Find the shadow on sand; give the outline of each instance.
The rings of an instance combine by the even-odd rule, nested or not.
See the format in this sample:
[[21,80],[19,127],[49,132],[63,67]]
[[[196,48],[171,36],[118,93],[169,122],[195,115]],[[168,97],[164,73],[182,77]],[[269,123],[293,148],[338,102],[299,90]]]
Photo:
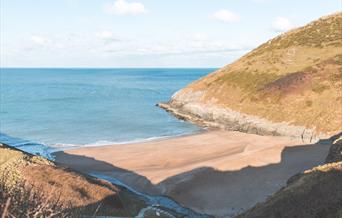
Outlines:
[[63,152],[56,153],[56,161],[61,165],[72,168],[85,173],[98,173],[113,177],[121,181],[127,185],[139,191],[151,194],[167,195],[183,205],[199,212],[221,216],[229,216],[251,207],[257,203],[265,200],[270,195],[284,186],[290,177],[303,171],[324,163],[325,158],[328,153],[330,145],[336,136],[334,136],[329,139],[321,140],[314,144],[300,145],[283,149],[280,162],[264,166],[256,167],[249,166],[235,171],[220,171],[213,168],[204,166],[199,168],[170,177],[157,184],[152,184],[147,178],[132,171],[120,168],[106,162],[95,159],[91,157],[75,155],[71,155]]

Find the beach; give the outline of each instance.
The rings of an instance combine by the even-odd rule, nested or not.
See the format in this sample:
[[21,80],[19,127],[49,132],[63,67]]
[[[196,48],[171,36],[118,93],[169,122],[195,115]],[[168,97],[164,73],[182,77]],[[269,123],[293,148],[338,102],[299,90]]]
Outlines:
[[305,144],[299,139],[276,136],[263,136],[232,131],[213,130],[197,134],[138,143],[80,148],[54,153],[56,162],[64,166],[70,167],[82,172],[110,176],[123,182],[136,190],[150,194],[165,195],[170,197],[185,206],[200,212],[214,215],[218,217],[232,216],[264,200],[270,195],[286,184],[289,177],[323,163],[329,149],[329,144],[321,142],[313,144]]

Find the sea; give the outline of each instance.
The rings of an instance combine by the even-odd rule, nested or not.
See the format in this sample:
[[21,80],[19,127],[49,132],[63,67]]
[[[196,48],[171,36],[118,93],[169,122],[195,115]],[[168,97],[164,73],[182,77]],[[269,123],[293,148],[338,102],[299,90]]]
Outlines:
[[196,133],[202,129],[192,124],[179,120],[156,106],[157,102],[167,102],[175,92],[195,80],[207,75],[216,69],[163,69],[159,68],[147,69],[96,69],[74,68],[67,69],[27,68],[0,68],[0,142],[5,143],[31,153],[42,155],[49,158],[52,152],[78,147],[91,146],[98,146],[112,144],[123,144],[137,142]]

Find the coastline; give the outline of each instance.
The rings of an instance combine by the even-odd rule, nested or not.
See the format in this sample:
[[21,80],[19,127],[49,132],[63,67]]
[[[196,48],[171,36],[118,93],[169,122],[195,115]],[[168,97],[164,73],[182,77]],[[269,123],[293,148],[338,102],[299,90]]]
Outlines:
[[[38,188],[49,194],[49,201],[52,205],[56,199],[60,202],[65,202],[58,206],[65,207],[67,204],[68,209],[73,210],[73,207],[82,207],[83,209],[77,208],[75,213],[66,211],[66,217],[72,217],[77,213],[91,213],[94,217],[94,210],[98,215],[104,212],[108,214],[122,214],[126,217],[128,215],[136,217],[145,217],[146,214],[158,212],[172,218],[176,214],[180,216],[189,215],[195,218],[208,218],[211,216],[197,213],[179,204],[171,198],[160,196],[152,196],[139,192],[115,179],[98,174],[94,174],[84,173],[67,168],[61,167],[56,163],[43,157],[23,151],[19,149],[0,142],[0,173],[5,173],[8,178],[2,178],[0,186],[1,191],[3,191],[3,182],[10,178],[17,181],[19,185],[23,180],[28,186],[31,194],[36,192]],[[38,194],[33,197],[41,200],[45,197]],[[95,210],[90,208],[95,204],[100,204]],[[20,178],[16,176],[10,173],[21,174]],[[113,195],[108,199],[108,190]],[[14,190],[20,193],[26,189]],[[80,189],[83,195],[88,197],[80,197]],[[32,200],[22,199],[26,203]]]
[[275,123],[263,118],[242,113],[226,108],[201,103],[189,102],[185,98],[184,102],[180,102],[183,97],[177,97],[181,99],[175,99],[175,96],[181,94],[176,93],[168,103],[158,103],[157,106],[163,109],[179,119],[187,121],[203,127],[208,127],[232,131],[237,131],[254,134],[263,135],[280,136],[293,137],[301,140],[307,143],[314,143],[322,139],[330,137],[326,134],[317,132],[313,129],[309,129],[303,126],[295,126],[284,122],[280,123]]
[[[80,148],[54,153],[56,162],[62,165],[87,173],[96,173],[115,178],[133,188],[142,192],[155,195],[165,195],[170,197],[185,206],[198,212],[214,215],[220,217],[229,217],[235,215],[261,201],[284,185],[289,177],[322,163],[329,149],[327,144],[306,144],[302,141],[294,138],[278,136],[263,136],[232,131],[208,130],[202,133],[138,143]],[[240,195],[247,196],[241,200]]]
[[162,136],[158,136],[147,138],[142,138],[134,139],[126,141],[118,141],[120,142],[101,140],[93,143],[81,144],[74,144],[58,143],[50,145],[38,142],[28,140],[16,137],[10,136],[4,133],[0,133],[0,143],[5,144],[17,149],[36,155],[40,155],[50,160],[54,160],[53,153],[70,150],[77,149],[86,148],[99,147],[109,145],[121,145],[141,143],[149,142],[154,141],[165,140],[187,136],[195,135],[204,133],[211,130],[208,128],[201,128],[197,130],[189,133]]

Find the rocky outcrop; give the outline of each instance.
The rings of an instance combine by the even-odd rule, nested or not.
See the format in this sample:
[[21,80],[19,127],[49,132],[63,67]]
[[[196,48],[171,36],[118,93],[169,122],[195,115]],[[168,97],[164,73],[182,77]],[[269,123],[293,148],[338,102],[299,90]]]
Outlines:
[[233,131],[238,131],[248,133],[263,135],[288,136],[297,138],[301,138],[305,142],[313,143],[322,138],[326,138],[328,136],[323,133],[317,133],[314,129],[309,129],[303,126],[295,126],[285,122],[278,123],[272,122],[266,119],[231,110],[232,109],[217,106],[194,102],[180,103],[173,100],[169,103],[159,103],[158,106],[164,109],[180,119],[189,121],[200,126],[212,128],[218,128]]
[[329,153],[326,159],[326,163],[329,163],[342,161],[342,133],[341,133],[337,135],[332,139],[333,142],[330,148]]

